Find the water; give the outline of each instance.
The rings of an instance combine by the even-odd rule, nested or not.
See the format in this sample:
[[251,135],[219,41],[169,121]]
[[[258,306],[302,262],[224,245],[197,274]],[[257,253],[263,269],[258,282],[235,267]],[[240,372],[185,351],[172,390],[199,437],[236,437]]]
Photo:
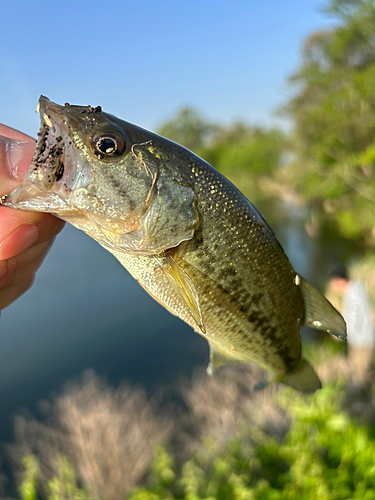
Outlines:
[[170,314],[150,297],[114,258],[89,237],[70,226],[65,227],[37,275],[36,281],[31,290],[3,312],[0,321],[0,441],[12,439],[12,424],[14,415],[26,409],[37,412],[38,401],[44,398],[49,399],[61,390],[65,382],[80,376],[85,369],[92,369],[115,385],[123,379],[151,389],[185,375],[190,376],[194,367],[206,365],[208,358],[208,348],[205,340],[196,334],[180,320]]

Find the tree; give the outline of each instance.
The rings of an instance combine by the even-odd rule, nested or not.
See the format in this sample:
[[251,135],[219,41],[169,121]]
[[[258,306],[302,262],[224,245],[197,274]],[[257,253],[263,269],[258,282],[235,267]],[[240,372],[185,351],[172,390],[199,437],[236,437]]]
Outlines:
[[186,107],[180,111],[170,120],[159,129],[158,133],[187,147],[214,166],[238,186],[251,201],[258,202],[261,197],[268,196],[260,190],[261,178],[268,176],[280,166],[285,148],[285,136],[280,130],[274,129],[269,130],[250,126],[242,122],[235,122],[227,126],[222,126],[204,120],[197,111]]
[[159,128],[158,133],[191,150],[195,151],[203,146],[216,128],[209,122],[203,119],[196,110],[187,107],[180,110],[172,119],[168,121]]
[[342,235],[352,239],[362,239],[370,243],[374,242],[375,158],[375,3],[371,0],[331,0],[324,12],[338,19],[338,24],[330,30],[317,31],[306,38],[302,51],[302,61],[299,69],[290,79],[290,83],[295,89],[295,94],[283,110],[294,122],[296,159],[287,177],[287,182],[291,182],[307,198],[321,222],[325,224],[329,218],[334,221]]

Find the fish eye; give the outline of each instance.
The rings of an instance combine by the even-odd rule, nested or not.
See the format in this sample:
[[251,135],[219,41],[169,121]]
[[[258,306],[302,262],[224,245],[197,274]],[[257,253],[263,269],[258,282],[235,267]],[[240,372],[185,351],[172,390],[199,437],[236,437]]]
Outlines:
[[122,155],[125,150],[126,144],[125,138],[119,133],[102,133],[95,136],[92,140],[93,148],[94,152],[99,158],[103,158],[114,157]]

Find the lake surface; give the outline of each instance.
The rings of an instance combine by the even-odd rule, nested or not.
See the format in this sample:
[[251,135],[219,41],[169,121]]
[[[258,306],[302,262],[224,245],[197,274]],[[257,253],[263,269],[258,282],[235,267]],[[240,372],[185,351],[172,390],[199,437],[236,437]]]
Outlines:
[[80,376],[85,369],[92,369],[114,384],[124,380],[151,388],[183,375],[188,375],[197,366],[207,363],[208,348],[204,339],[197,335],[184,323],[170,314],[150,297],[115,259],[95,242],[70,226],[66,226],[37,275],[37,279],[31,290],[3,312],[0,321],[0,441],[8,440],[11,436],[13,416],[23,408],[35,411],[38,400],[50,397],[59,392],[67,380]]

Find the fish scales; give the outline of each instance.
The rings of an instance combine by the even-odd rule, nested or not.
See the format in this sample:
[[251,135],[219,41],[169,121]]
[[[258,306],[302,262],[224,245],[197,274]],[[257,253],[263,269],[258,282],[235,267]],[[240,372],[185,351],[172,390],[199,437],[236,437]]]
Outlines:
[[199,295],[202,299],[203,315],[205,323],[209,320],[213,342],[229,355],[244,361],[255,361],[265,368],[271,361],[279,371],[291,368],[299,359],[301,350],[298,324],[303,318],[303,305],[300,291],[294,283],[295,273],[268,225],[256,209],[231,184],[205,163],[200,168],[196,177],[197,168],[193,167],[191,176],[202,211],[211,215],[205,217],[194,238],[189,242],[179,261],[196,284]]
[[191,326],[208,340],[211,350],[209,370],[231,361],[255,362],[271,373],[271,380],[279,381],[303,392],[312,392],[320,387],[320,382],[313,369],[301,356],[300,325],[305,324],[346,338],[346,325],[341,316],[318,291],[314,289],[296,273],[268,224],[254,206],[224,177],[210,165],[179,145],[103,112],[100,107],[60,106],[41,96],[39,103],[42,125],[32,165],[23,184],[6,198],[5,204],[14,208],[50,212],[83,230],[114,255],[154,299]]
[[[202,162],[198,167],[192,160],[192,156],[186,152],[182,164],[187,167],[183,173],[191,179],[201,212],[205,213],[194,236],[186,246],[178,261],[192,279],[200,298],[203,319],[207,332],[207,338],[234,360],[253,361],[266,368],[271,362],[275,367],[275,371],[284,371],[293,367],[299,359],[301,351],[299,325],[303,317],[303,306],[301,294],[294,282],[296,274],[268,225],[252,204],[242,196],[232,184],[209,165]],[[128,258],[116,256],[155,299],[162,303],[172,312],[197,329],[175,295],[173,289],[164,282],[154,284],[154,268],[163,264],[159,263],[146,263],[148,257],[140,263]],[[163,158],[168,159],[169,151],[163,151]],[[297,315],[287,313],[292,310],[297,310]],[[263,271],[270,268],[269,276]],[[291,286],[294,293],[290,293]]]

